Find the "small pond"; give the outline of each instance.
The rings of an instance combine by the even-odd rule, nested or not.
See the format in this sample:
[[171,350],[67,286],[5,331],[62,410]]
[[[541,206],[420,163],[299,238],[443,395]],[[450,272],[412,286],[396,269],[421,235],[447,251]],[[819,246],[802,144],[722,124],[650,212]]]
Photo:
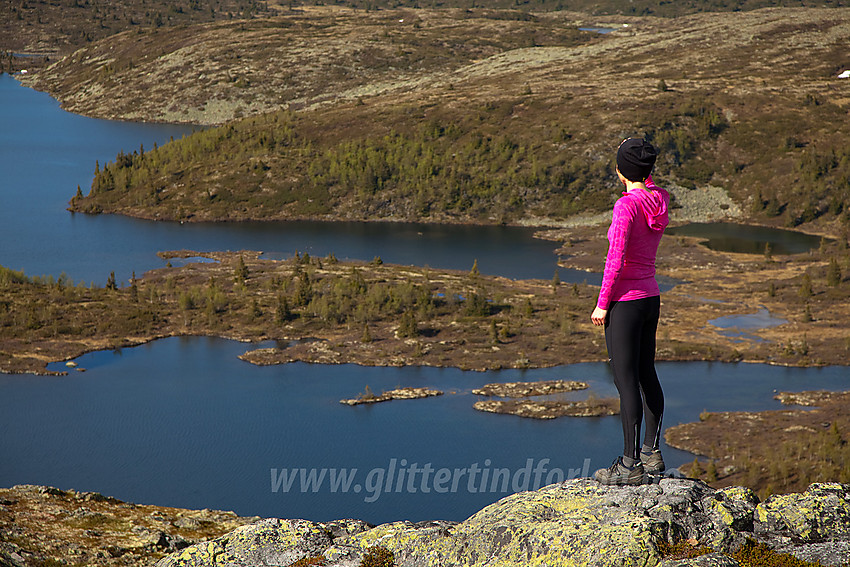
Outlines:
[[729,337],[762,341],[764,340],[748,332],[780,325],[787,323],[787,320],[772,315],[766,308],[762,307],[756,313],[750,314],[739,314],[720,317],[709,321],[710,324],[720,329],[720,334]]
[[772,254],[796,254],[808,252],[819,247],[822,237],[789,230],[766,227],[731,223],[717,222],[715,223],[692,223],[679,227],[667,228],[666,234],[703,238],[707,239],[704,245],[713,250],[737,253],[764,254],[768,245]]

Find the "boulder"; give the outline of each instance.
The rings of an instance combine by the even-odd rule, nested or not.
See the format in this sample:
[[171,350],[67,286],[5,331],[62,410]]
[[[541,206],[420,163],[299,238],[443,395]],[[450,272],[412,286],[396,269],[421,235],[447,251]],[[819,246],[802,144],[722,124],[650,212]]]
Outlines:
[[272,518],[261,520],[253,524],[242,526],[227,534],[216,539],[191,546],[165,557],[156,564],[157,567],[214,565],[241,566],[287,566],[302,558],[320,555],[331,546],[334,534],[346,535],[367,529],[370,525],[357,520],[331,522],[327,524],[317,523],[304,520],[285,520]]
[[771,496],[756,508],[756,527],[759,532],[769,536],[785,536],[802,542],[813,543],[837,538],[850,540],[850,486],[836,483],[814,483],[805,492]]

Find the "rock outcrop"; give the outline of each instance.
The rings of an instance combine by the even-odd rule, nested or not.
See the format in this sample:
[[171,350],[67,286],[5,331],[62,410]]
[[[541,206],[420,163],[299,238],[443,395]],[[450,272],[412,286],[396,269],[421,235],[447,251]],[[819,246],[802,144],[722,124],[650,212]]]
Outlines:
[[[570,480],[534,491],[514,494],[489,505],[463,522],[396,522],[373,527],[355,520],[320,523],[298,520],[267,519],[241,527],[219,538],[186,548],[161,560],[156,567],[224,565],[228,566],[314,564],[357,566],[368,549],[378,546],[391,550],[398,567],[476,566],[661,565],[665,567],[707,565],[740,565],[727,554],[754,540],[780,551],[827,565],[841,565],[850,552],[850,484],[813,484],[804,493],[772,496],[762,503],[751,490],[739,487],[714,489],[697,480],[665,478],[656,483],[637,487],[604,487],[588,479]],[[695,559],[675,560],[664,556],[665,545],[683,541],[715,551]]]
[[167,554],[229,533],[240,526],[254,524],[259,518],[238,517],[233,511],[196,510],[128,503],[99,493],[65,490],[50,486],[18,485],[11,488],[0,488],[0,567],[27,567],[51,565],[85,565],[89,567],[134,567],[140,565],[150,565]]

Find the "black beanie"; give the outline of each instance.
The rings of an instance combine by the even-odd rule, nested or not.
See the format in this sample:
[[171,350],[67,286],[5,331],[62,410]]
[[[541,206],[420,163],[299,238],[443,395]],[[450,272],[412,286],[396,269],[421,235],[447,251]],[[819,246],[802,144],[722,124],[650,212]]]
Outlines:
[[649,176],[656,161],[657,153],[655,149],[650,143],[643,139],[639,138],[627,138],[620,146],[617,153],[617,167],[622,175],[629,181],[642,182]]

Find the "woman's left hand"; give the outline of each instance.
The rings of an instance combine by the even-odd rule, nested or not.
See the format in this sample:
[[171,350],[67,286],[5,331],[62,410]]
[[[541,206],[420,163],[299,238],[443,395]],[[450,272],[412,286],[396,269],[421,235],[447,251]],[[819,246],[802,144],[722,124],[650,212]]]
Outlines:
[[591,320],[595,326],[600,326],[604,325],[607,314],[607,309],[602,309],[597,306],[594,310],[591,316]]

